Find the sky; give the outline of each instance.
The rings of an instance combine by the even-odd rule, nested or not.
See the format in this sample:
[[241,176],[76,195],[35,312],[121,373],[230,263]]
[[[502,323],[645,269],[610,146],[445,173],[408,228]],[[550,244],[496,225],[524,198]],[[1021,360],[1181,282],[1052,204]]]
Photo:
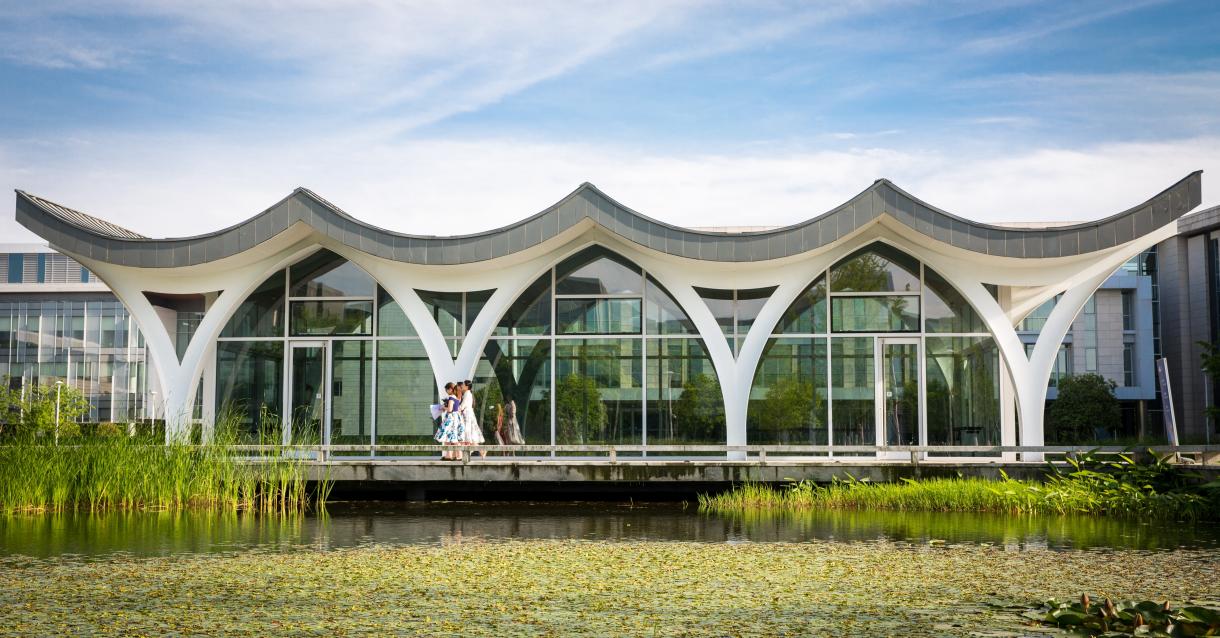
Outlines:
[[[641,214],[684,226],[785,225],[820,215],[884,177],[936,207],[979,221],[1061,221],[1096,219],[1137,205],[1194,170],[1204,169],[1204,205],[1220,204],[1220,140],[1220,3],[1095,0],[728,2],[645,1],[413,2],[337,0],[192,0],[0,0],[0,187],[27,191],[155,237],[205,233],[247,219],[304,185],[359,219],[401,232],[438,235],[473,233],[513,222],[550,206],[587,180]],[[12,198],[0,205],[0,242],[36,240],[14,221]]]

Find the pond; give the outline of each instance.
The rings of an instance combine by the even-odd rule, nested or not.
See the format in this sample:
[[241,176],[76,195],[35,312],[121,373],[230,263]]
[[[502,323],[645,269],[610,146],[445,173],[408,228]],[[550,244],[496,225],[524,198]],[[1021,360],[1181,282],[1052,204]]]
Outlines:
[[1046,631],[1026,624],[1019,613],[1049,597],[1070,598],[1082,593],[1201,602],[1220,601],[1220,528],[1206,524],[1150,524],[1101,518],[1023,517],[966,514],[832,511],[795,515],[711,516],[681,504],[466,502],[332,504],[324,516],[266,517],[188,513],[115,514],[0,517],[0,571],[10,574],[0,585],[0,635],[223,633],[321,635],[364,633],[491,635],[759,635],[782,634],[1027,635]]

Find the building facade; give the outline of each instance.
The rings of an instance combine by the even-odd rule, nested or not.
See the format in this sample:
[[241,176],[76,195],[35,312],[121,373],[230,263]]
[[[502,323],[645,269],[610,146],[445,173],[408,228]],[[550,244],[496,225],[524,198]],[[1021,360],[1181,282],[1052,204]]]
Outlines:
[[1151,278],[1114,272],[1176,232],[1176,220],[1200,202],[1200,175],[1196,172],[1139,206],[1100,221],[1061,227],[1009,228],[979,224],[939,211],[882,179],[841,207],[795,227],[745,232],[707,232],[667,226],[625,208],[588,184],[528,220],[495,231],[453,238],[405,236],[366,225],[303,188],[244,224],[193,239],[156,240],[19,191],[17,220],[107,282],[144,331],[171,434],[184,430],[198,401],[205,428],[221,426],[264,439],[339,444],[425,443],[433,431],[428,409],[445,381],[474,378],[484,430],[513,413],[528,443],[661,445],[671,443],[865,445],[1042,445],[1042,413],[1055,368],[1072,352],[1071,365],[1117,378],[1132,401],[1155,397],[1146,364],[1152,357]]
[[1220,388],[1214,380],[1205,376],[1200,367],[1204,350],[1201,342],[1220,343],[1220,207],[1212,207],[1179,220],[1179,233],[1158,246],[1160,342],[1168,362],[1177,426],[1184,439],[1209,443],[1220,441],[1220,423],[1207,416],[1207,407],[1220,405]]
[[90,404],[87,421],[128,423],[151,418],[151,399],[158,390],[149,373],[150,361],[141,334],[124,306],[98,278],[71,258],[38,244],[0,244],[0,377],[16,390],[38,383],[51,386],[59,379],[80,390]]

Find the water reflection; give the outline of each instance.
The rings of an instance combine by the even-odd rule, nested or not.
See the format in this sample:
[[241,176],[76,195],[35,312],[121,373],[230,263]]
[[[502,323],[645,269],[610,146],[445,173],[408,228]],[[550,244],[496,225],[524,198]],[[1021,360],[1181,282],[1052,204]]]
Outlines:
[[551,504],[517,503],[370,503],[329,507],[328,515],[277,517],[195,513],[81,514],[0,517],[0,554],[44,557],[65,555],[100,556],[122,553],[145,556],[258,549],[276,551],[303,547],[329,549],[368,544],[439,544],[508,539],[560,539],[725,542],[803,542],[813,540],[852,542],[883,540],[915,542],[990,543],[1018,550],[1029,548],[1101,548],[1166,550],[1181,547],[1220,547],[1220,529],[1208,525],[1152,524],[1088,517],[1022,517],[951,513],[823,511],[792,515],[721,516],[701,514],[693,507],[665,504],[636,505],[596,503]]

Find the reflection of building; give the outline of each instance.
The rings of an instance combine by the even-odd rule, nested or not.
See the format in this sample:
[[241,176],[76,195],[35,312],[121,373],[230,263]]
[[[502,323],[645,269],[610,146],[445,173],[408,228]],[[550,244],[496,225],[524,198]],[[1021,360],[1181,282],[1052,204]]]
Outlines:
[[512,400],[527,443],[577,444],[757,443],[993,445],[1043,443],[1042,409],[1062,345],[1069,344],[1074,366],[1112,376],[1135,401],[1152,399],[1143,334],[1151,334],[1151,278],[1113,273],[1177,230],[1175,220],[1200,202],[1200,176],[1196,172],[1139,207],[1101,221],[1062,227],[1014,228],[976,224],[935,210],[883,180],[828,214],[795,226],[746,232],[709,232],[670,227],[636,214],[587,185],[539,215],[500,230],[458,238],[411,237],[368,226],[302,189],[248,222],[207,236],[155,241],[25,193],[17,194],[17,219],[110,284],[145,331],[171,425],[185,428],[199,396],[206,430],[219,414],[232,414],[242,430],[279,439],[352,444],[426,442],[432,430],[427,408],[445,381],[475,378],[480,419],[489,438],[498,407]]

